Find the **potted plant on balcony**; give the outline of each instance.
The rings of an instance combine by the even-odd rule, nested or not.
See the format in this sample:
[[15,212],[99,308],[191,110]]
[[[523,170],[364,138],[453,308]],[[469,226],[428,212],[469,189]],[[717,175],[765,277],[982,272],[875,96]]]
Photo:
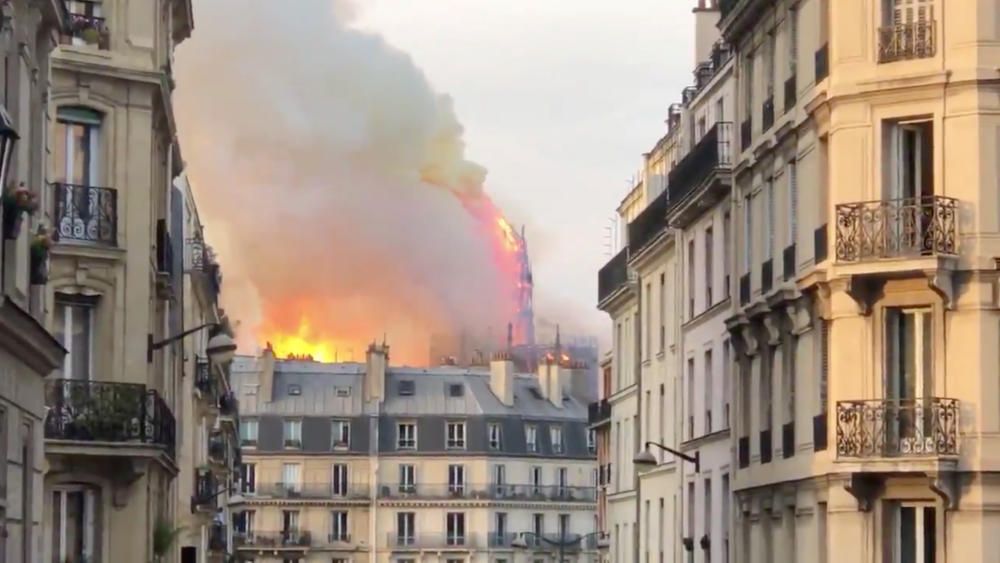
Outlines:
[[109,48],[110,34],[102,20],[84,16],[74,16],[71,21],[71,30],[74,35],[80,38],[89,45],[97,45],[100,49],[105,50]]
[[154,525],[152,536],[153,562],[158,563],[162,562],[179,535],[183,531],[183,527],[172,528],[168,522],[159,518]]
[[16,188],[12,184],[5,190],[0,201],[2,205],[3,239],[16,239],[20,233],[22,217],[24,213],[32,213],[38,209],[38,197],[32,192],[21,182]]
[[30,265],[29,276],[31,285],[44,285],[48,280],[49,251],[56,236],[50,235],[44,226],[40,225],[31,243],[30,250]]

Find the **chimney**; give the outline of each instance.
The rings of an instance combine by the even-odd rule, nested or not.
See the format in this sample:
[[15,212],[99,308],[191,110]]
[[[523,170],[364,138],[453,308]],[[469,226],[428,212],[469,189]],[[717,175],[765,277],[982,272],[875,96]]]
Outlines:
[[513,406],[514,364],[509,354],[504,352],[493,354],[490,365],[490,377],[489,382],[490,388],[500,402],[506,406]]
[[562,397],[562,391],[563,385],[562,376],[562,371],[559,361],[550,356],[546,356],[538,367],[538,380],[542,396],[557,408],[563,408]]
[[381,402],[385,397],[385,385],[389,356],[389,347],[386,343],[378,344],[373,342],[368,348],[366,353],[365,396],[366,401],[376,400]]
[[276,362],[273,350],[269,342],[261,355],[259,365],[260,366],[258,395],[260,403],[271,403],[273,399],[274,376],[275,362]]
[[720,17],[719,0],[697,0],[698,4],[693,10],[695,18],[695,66],[710,59],[713,46],[721,37],[717,26]]

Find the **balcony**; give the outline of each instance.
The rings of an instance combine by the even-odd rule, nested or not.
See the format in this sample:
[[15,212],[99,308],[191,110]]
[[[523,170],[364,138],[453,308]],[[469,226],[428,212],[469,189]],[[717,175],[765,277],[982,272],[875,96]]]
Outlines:
[[518,484],[480,484],[476,485],[420,484],[380,484],[378,495],[380,499],[440,500],[449,499],[486,500],[503,500],[577,502],[596,503],[596,487]]
[[296,483],[270,482],[263,482],[257,481],[253,497],[258,499],[265,498],[292,499],[327,499],[366,500],[370,498],[369,486],[365,484],[350,484],[334,486],[334,483],[324,482]]
[[68,19],[67,33],[61,37],[60,43],[68,45],[93,45],[104,51],[110,48],[110,33],[105,19],[102,15],[102,2],[95,0],[64,0]]
[[598,303],[602,303],[619,289],[627,284],[628,278],[627,272],[628,248],[624,248],[616,255],[604,266],[600,269],[598,277]]
[[922,399],[902,399],[839,401],[837,405],[837,459],[851,458],[858,459],[958,456],[959,403],[956,399],[943,398],[926,398]]
[[312,539],[309,531],[286,530],[284,531],[267,531],[235,532],[233,538],[236,548],[290,549],[295,550],[305,549],[312,546]]
[[953,256],[957,254],[958,232],[958,201],[952,198],[940,196],[921,196],[921,197],[840,204],[836,206],[836,258],[838,262],[860,262],[884,259],[942,255]]
[[611,405],[607,399],[603,399],[601,400],[590,403],[588,407],[588,421],[589,425],[594,426],[602,425],[610,421],[611,413]]
[[816,84],[818,84],[827,78],[829,74],[829,43],[822,45],[815,53],[814,56],[815,80]]
[[53,216],[60,243],[78,243],[113,247],[117,245],[117,193],[115,189],[65,183],[52,183],[54,207]]
[[464,550],[476,549],[481,547],[478,536],[469,533],[459,534],[401,534],[391,531],[387,536],[387,544],[390,548],[399,549],[412,549],[416,550],[423,549]]
[[667,230],[667,222],[668,190],[665,190],[654,199],[628,226],[628,240],[630,251],[630,257],[640,254],[644,248],[653,242]]
[[164,449],[169,457],[173,458],[175,443],[175,419],[169,408],[158,392],[140,384],[77,380],[56,379],[45,382],[45,405],[49,409],[45,421],[45,436],[48,441],[91,443],[95,445],[118,445],[151,446]]
[[793,74],[784,82],[784,108],[786,113],[792,110],[796,106],[797,100],[797,76]]
[[517,535],[516,533],[503,532],[505,533],[490,532],[488,535],[488,547],[493,548],[512,548],[512,544]]
[[675,226],[682,227],[702,213],[705,208],[724,198],[729,192],[730,183],[728,175],[733,159],[732,141],[733,135],[733,124],[729,122],[718,122],[709,129],[686,156],[670,171],[668,179],[669,205],[671,221]]
[[218,496],[219,484],[217,478],[213,472],[206,468],[198,468],[196,472],[194,490],[191,500],[191,512],[207,511],[214,515],[218,504]]
[[933,19],[885,26],[878,29],[878,63],[885,63],[933,57],[936,53],[936,23]]
[[[775,112],[774,97],[772,95],[765,100],[762,106],[762,132],[766,132],[773,126],[775,118]],[[773,85],[768,88],[773,90]]]

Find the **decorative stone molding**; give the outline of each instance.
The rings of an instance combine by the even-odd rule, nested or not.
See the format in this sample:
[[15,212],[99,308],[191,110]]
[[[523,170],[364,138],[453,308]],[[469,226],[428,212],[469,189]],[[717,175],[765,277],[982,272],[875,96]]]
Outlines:
[[744,353],[747,357],[751,357],[756,356],[759,351],[759,344],[751,324],[745,324],[740,329],[740,335],[742,338]]
[[956,511],[959,506],[960,488],[958,482],[959,477],[956,472],[947,471],[929,475],[929,485],[932,491],[939,496],[944,503],[946,510]]
[[953,275],[951,271],[935,270],[926,272],[929,288],[940,296],[946,309],[950,310],[954,310],[955,306],[955,291]]
[[865,512],[870,511],[873,506],[875,500],[879,495],[884,487],[884,483],[879,477],[860,473],[854,473],[850,477],[844,484],[845,490],[853,496],[857,501],[859,510]]
[[767,338],[767,344],[770,346],[777,346],[781,344],[781,324],[779,314],[776,312],[766,314],[762,318],[762,325],[766,332]]
[[813,325],[812,304],[808,298],[803,297],[785,306],[785,311],[788,321],[789,332],[793,335],[800,336],[811,329]]

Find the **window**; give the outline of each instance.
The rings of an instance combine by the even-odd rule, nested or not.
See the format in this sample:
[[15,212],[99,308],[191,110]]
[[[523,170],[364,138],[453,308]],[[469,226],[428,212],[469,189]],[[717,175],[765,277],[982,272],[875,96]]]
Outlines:
[[334,464],[332,468],[331,491],[333,496],[344,497],[348,495],[348,485],[349,481],[348,476],[348,466],[345,464]]
[[417,433],[416,424],[411,422],[397,424],[397,449],[401,450],[405,449],[409,450],[416,449]]
[[703,502],[703,534],[707,536],[711,539],[713,534],[711,529],[713,520],[712,519],[712,486],[711,479],[704,479]]
[[798,51],[798,45],[799,13],[798,9],[790,8],[788,14],[788,31],[787,42],[788,72],[789,78],[794,78],[797,73]]
[[[755,57],[753,52],[748,52],[743,62],[742,74],[744,79],[743,84],[743,101],[744,109],[743,118],[748,121],[753,114],[754,66],[754,59]],[[747,146],[743,146],[742,149],[747,149]]]
[[54,560],[61,562],[82,560],[93,561],[100,558],[97,548],[101,534],[95,528],[100,520],[100,505],[97,491],[90,488],[79,486],[60,487],[52,491],[51,505],[52,535],[49,539]]
[[783,416],[783,423],[789,424],[794,423],[795,417],[795,379],[796,375],[795,364],[796,352],[798,337],[793,334],[787,337],[783,342],[783,346],[784,351],[781,374],[782,376],[782,392],[784,401]]
[[707,350],[704,354],[704,364],[703,368],[704,372],[704,415],[705,433],[711,433],[713,429],[713,423],[712,419],[713,411],[713,404],[714,400],[713,395],[714,376],[713,369],[713,354],[712,350]]
[[752,368],[749,361],[736,364],[740,375],[739,388],[739,397],[740,435],[745,437],[750,435],[751,427],[751,394],[753,389],[752,374]]
[[919,451],[924,436],[931,434],[929,417],[922,415],[918,409],[906,405],[919,405],[921,399],[933,396],[934,386],[932,368],[935,357],[933,347],[932,322],[932,311],[926,308],[885,309],[885,351],[886,365],[883,396],[897,405],[898,412],[892,417],[896,420],[887,421],[887,433],[902,451]]
[[558,533],[560,538],[566,537],[569,535],[570,525],[570,514],[558,514]]
[[[55,167],[55,179],[57,183],[81,186],[97,186],[98,180],[100,131],[102,118],[100,113],[84,108],[69,107],[59,109],[52,144]],[[72,192],[67,190],[67,195],[71,197]]]
[[819,407],[818,412],[824,415],[827,411],[829,364],[830,328],[830,321],[825,319],[819,318],[820,329],[817,333],[819,339],[820,355],[820,367],[819,371],[820,379],[818,387],[819,397],[818,396]]
[[413,396],[415,393],[415,384],[413,380],[402,380],[398,382],[398,392],[399,396]]
[[530,476],[532,488],[532,495],[535,496],[541,494],[541,489],[543,480],[542,477],[542,468],[538,466],[534,466],[530,468]]
[[415,513],[411,512],[399,512],[397,515],[397,525],[396,529],[397,535],[397,545],[409,546],[414,544],[416,535],[415,517]]
[[552,449],[553,453],[558,454],[563,453],[564,448],[562,426],[550,426],[550,433]]
[[936,559],[937,528],[936,523],[936,510],[934,506],[925,503],[907,502],[890,502],[888,506],[889,533],[890,539],[886,548],[886,560],[892,563],[934,563]]
[[596,438],[596,429],[588,429],[587,436],[587,449],[590,454],[596,454],[597,449]]
[[723,217],[723,262],[724,284],[723,289],[725,294],[724,298],[730,297],[730,262],[731,256],[730,243],[731,215],[729,211],[726,211]]
[[289,543],[297,543],[299,530],[300,514],[298,510],[282,510],[282,531],[283,541]]
[[300,396],[302,392],[300,385],[296,384],[288,384],[287,391],[289,396]]
[[535,546],[540,545],[540,538],[544,533],[544,513],[534,513],[532,519],[532,531],[534,535],[530,537],[530,543]]
[[465,467],[462,465],[449,465],[448,470],[448,480],[449,493],[456,495],[464,494],[465,490]]
[[530,453],[538,453],[537,432],[537,425],[530,424],[525,426],[526,444],[527,451]]
[[239,428],[240,432],[241,446],[256,447],[258,440],[258,419],[248,418],[241,421]]
[[768,34],[767,41],[767,50],[764,62],[765,66],[765,86],[767,98],[771,98],[774,94],[775,76],[775,71],[776,67],[775,63],[776,55],[776,36],[773,31]]
[[501,512],[497,512],[495,515],[494,534],[498,541],[493,542],[496,545],[504,545],[506,538],[508,529],[507,520],[507,513]]
[[664,273],[661,273],[659,283],[659,299],[658,303],[659,307],[659,352],[662,353],[665,351],[666,334],[666,286],[665,281],[666,277]]
[[798,207],[798,191],[797,164],[795,160],[790,160],[787,165],[786,169],[788,192],[788,208],[787,212],[788,228],[787,236],[788,236],[787,247],[796,244],[798,233],[797,211]]
[[253,463],[242,463],[240,470],[240,489],[243,494],[254,494],[256,491],[256,465]]
[[[933,125],[932,121],[905,121],[890,123],[887,128],[888,137],[887,142],[886,169],[888,175],[884,197],[891,200],[910,199],[934,195],[933,138]],[[893,220],[898,224],[898,228],[905,226],[901,217]]]
[[286,491],[292,493],[301,492],[301,465],[296,463],[284,463],[282,469],[282,484]]
[[399,467],[399,491],[402,493],[412,493],[416,491],[415,470],[415,466],[411,464],[401,464]]
[[730,482],[728,473],[722,474],[722,485],[721,498],[722,506],[721,517],[722,538],[724,561],[728,561],[729,543],[730,495]]
[[722,365],[723,369],[723,428],[730,428],[730,396],[732,385],[731,380],[732,374],[730,342],[727,338],[723,343],[722,349],[723,353]]
[[82,298],[78,299],[74,296],[57,295],[55,303],[53,331],[56,338],[68,352],[64,358],[62,377],[67,379],[88,380],[92,378],[93,340],[94,325],[93,320],[93,314],[96,302]]
[[332,449],[348,449],[350,445],[350,422],[346,420],[333,420],[331,423],[331,431]]
[[687,416],[687,433],[688,439],[693,439],[694,435],[694,423],[695,375],[695,362],[694,358],[689,358],[687,364],[687,404],[685,409]]
[[767,235],[765,243],[764,254],[765,260],[771,260],[773,256],[773,251],[775,240],[774,222],[775,218],[774,180],[769,178],[765,184],[765,219],[767,226]]
[[448,512],[446,518],[447,535],[446,538],[448,546],[460,546],[465,544],[466,537],[465,526],[465,514],[460,512]]
[[238,532],[249,538],[252,538],[255,528],[255,511],[251,510],[246,510],[238,518],[234,518],[234,526]]
[[342,398],[346,398],[351,396],[351,388],[346,386],[336,386],[335,389],[336,396]]
[[702,117],[698,119],[697,126],[697,138],[699,139],[705,135],[706,131],[706,117]]
[[287,448],[301,448],[301,420],[285,420],[283,424],[283,428],[284,446]]
[[568,484],[568,470],[564,467],[557,468],[557,493],[560,498],[564,498],[569,493]]
[[464,385],[460,384],[448,384],[449,397],[455,397],[455,398],[464,396]]
[[652,315],[652,292],[651,283],[645,284],[645,296],[646,304],[643,308],[644,323],[643,327],[644,335],[644,339],[643,354],[645,359],[650,359],[652,347],[651,341],[652,325],[651,321]]
[[767,345],[764,350],[761,366],[761,380],[759,388],[760,392],[759,402],[760,406],[760,427],[761,431],[771,430],[773,412],[772,408],[773,392],[773,376],[777,357],[776,348]]
[[714,245],[713,228],[710,227],[705,230],[704,253],[705,294],[706,300],[705,309],[711,307],[714,302],[713,300],[714,264]]
[[753,258],[753,210],[752,210],[754,199],[752,193],[744,198],[743,207],[744,218],[743,223],[743,242],[744,246],[742,259],[743,273],[748,275],[751,271],[751,266]]
[[502,464],[493,465],[493,482],[497,496],[502,497],[506,496],[506,467]]
[[503,448],[502,431],[502,427],[500,423],[489,423],[488,427],[489,441],[489,448],[493,450],[500,450]]
[[333,511],[331,514],[331,529],[329,541],[334,542],[350,542],[350,537],[348,525],[348,511]]
[[688,311],[688,319],[694,318],[695,313],[695,299],[694,297],[696,288],[695,279],[695,240],[692,238],[688,243],[687,261],[688,265],[687,279]]
[[465,434],[465,422],[448,422],[446,425],[447,438],[446,447],[449,449],[465,449],[466,445]]
[[[687,508],[686,537],[694,538],[695,532],[695,482],[689,482],[687,487],[688,499]],[[766,561],[771,561],[771,559],[767,557]]]

